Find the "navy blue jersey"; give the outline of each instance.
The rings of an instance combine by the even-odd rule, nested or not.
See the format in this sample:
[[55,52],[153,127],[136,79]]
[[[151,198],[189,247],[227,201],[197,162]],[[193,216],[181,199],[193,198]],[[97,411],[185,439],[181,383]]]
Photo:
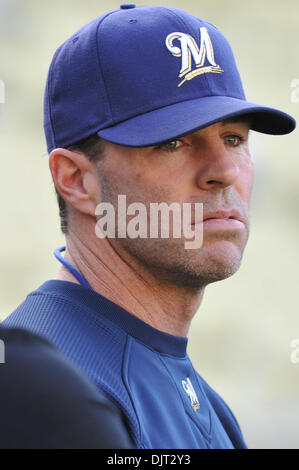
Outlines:
[[62,355],[59,351],[43,338],[18,328],[6,328],[0,327],[0,339],[4,345],[4,362],[1,356],[0,371],[0,387],[1,391],[0,408],[1,423],[0,428],[0,449],[99,449],[132,448],[132,443],[129,437],[120,412],[84,375],[79,369]]
[[175,449],[230,448],[246,448],[238,423],[227,405],[194,369],[186,351],[187,347],[187,338],[177,337],[155,329],[91,289],[71,282],[58,280],[49,280],[29,295],[26,299],[4,322],[7,326],[18,326],[39,334],[50,340],[90,378],[125,414],[128,430],[137,448]]

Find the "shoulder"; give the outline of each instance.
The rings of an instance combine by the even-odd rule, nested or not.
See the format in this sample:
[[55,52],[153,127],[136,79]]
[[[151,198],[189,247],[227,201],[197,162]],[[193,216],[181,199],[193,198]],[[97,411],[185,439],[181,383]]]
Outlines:
[[114,322],[110,318],[111,311],[117,307],[111,302],[94,291],[70,282],[50,280],[28,295],[24,302],[17,307],[5,320],[3,324],[11,328],[21,327],[50,341],[66,357],[78,366],[88,377],[91,382],[120,409],[125,416],[131,433],[136,439],[136,432],[137,422],[132,403],[122,379],[123,359],[127,342],[127,334]]
[[0,364],[1,399],[0,404],[1,424],[0,431],[0,448],[121,448],[132,447],[128,432],[125,428],[120,411],[106,399],[74,364],[65,357],[48,341],[36,335],[18,328],[6,328],[0,327],[0,338],[4,347],[4,363]]

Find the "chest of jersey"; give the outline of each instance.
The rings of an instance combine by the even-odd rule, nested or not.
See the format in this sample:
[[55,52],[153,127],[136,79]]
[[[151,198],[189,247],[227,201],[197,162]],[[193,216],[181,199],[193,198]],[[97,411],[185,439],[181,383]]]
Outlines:
[[182,357],[169,356],[150,349],[136,341],[132,341],[127,345],[123,368],[123,379],[133,402],[140,427],[140,441],[147,448],[233,448],[232,444],[229,438],[212,407],[203,389],[199,375],[195,371],[188,356]]

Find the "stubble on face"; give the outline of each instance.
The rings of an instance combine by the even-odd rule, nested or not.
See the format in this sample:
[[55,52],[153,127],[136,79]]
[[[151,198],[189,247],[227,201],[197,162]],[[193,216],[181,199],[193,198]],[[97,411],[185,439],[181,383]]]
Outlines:
[[[101,202],[110,202],[116,208],[118,194],[126,194],[127,205],[136,202],[141,202],[147,207],[148,221],[148,228],[150,222],[149,218],[151,202],[158,203],[165,202],[169,205],[174,202],[193,202],[203,202],[204,212],[214,211],[219,208],[237,208],[246,222],[243,231],[221,231],[203,232],[203,243],[200,249],[185,249],[185,238],[139,238],[135,239],[125,238],[113,238],[109,239],[110,244],[123,260],[138,272],[146,271],[160,281],[196,289],[229,277],[239,269],[249,234],[249,220],[248,207],[236,191],[229,187],[220,192],[204,193],[196,199],[183,200],[178,193],[166,184],[163,178],[142,178],[142,171],[148,168],[140,166],[139,170],[132,170],[134,166],[126,168],[126,158],[122,169],[120,165],[122,161],[117,158],[114,165],[107,165],[107,157],[99,166],[99,174],[101,189]],[[116,219],[116,234],[117,232],[117,217]],[[138,152],[135,148],[132,152]],[[117,151],[117,147],[112,150]]]
[[[203,287],[209,284],[232,276],[239,268],[249,233],[248,225],[242,233],[219,233],[206,235],[203,232],[203,243],[201,247],[196,249],[185,249],[186,238],[138,238],[134,239],[126,238],[113,238],[109,240],[114,249],[118,252],[122,259],[128,262],[131,266],[136,264],[137,269],[145,269],[158,279],[189,287]],[[102,200],[111,203],[117,208],[117,202],[114,191],[115,185],[111,188],[106,184],[102,193]],[[126,193],[128,206],[131,202],[136,202],[136,192],[131,193],[128,187]],[[166,202],[170,204],[175,201],[168,201],[165,194],[150,202]],[[124,194],[124,188],[117,187],[118,194]],[[147,214],[151,213],[148,204],[145,200],[144,203],[148,209]],[[143,202],[139,196],[138,202]],[[148,218],[148,228],[150,222]]]

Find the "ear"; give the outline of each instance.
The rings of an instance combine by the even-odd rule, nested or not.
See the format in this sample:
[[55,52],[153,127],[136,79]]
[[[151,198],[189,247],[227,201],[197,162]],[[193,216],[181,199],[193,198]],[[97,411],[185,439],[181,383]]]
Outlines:
[[80,212],[94,216],[96,207],[100,192],[97,168],[94,162],[92,162],[82,153],[61,148],[57,148],[52,151],[49,157],[49,166],[56,189],[65,201],[74,208]]

